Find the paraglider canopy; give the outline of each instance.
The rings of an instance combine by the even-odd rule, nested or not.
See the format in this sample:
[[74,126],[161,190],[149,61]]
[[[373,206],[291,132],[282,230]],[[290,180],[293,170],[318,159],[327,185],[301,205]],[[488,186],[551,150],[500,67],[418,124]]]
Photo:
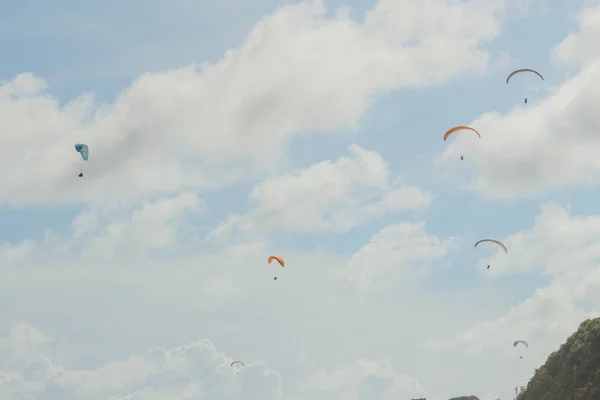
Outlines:
[[81,154],[82,158],[86,161],[88,160],[89,154],[89,150],[88,145],[84,144],[76,143],[75,146],[75,150],[79,153]]
[[510,73],[506,79],[506,83],[508,84],[513,77],[518,74],[525,72],[529,72],[533,73],[537,75],[543,80],[544,80],[543,76],[538,72],[532,69],[518,69]]
[[508,252],[506,247],[504,244],[497,240],[491,239],[482,239],[477,242],[474,247],[475,247],[479,246],[477,245],[483,242],[488,242],[493,243],[501,247],[506,253]]
[[283,267],[285,266],[285,262],[284,261],[281,257],[277,256],[270,256],[268,259],[268,263],[270,264],[275,260]]
[[470,130],[474,132],[478,135],[479,138],[481,138],[481,136],[479,132],[473,128],[468,126],[457,126],[450,129],[444,134],[443,139],[445,142],[449,136],[458,131],[463,130]]

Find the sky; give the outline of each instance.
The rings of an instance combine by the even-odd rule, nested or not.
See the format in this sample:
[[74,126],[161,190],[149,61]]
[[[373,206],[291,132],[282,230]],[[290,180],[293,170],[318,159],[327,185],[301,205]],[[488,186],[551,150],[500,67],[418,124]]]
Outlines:
[[[431,400],[474,394],[485,400],[509,398],[585,319],[598,316],[600,307],[600,138],[600,116],[595,107],[600,85],[600,1],[471,0],[285,1],[196,0],[56,1],[0,2],[0,289],[0,397],[4,400],[180,400],[203,399],[295,400],[391,400],[424,397]],[[506,85],[506,75],[518,68],[535,68],[545,79],[523,72]],[[473,126],[482,136],[463,130],[442,141],[445,131],[456,125]],[[83,161],[73,144],[89,144],[89,161]],[[502,241],[508,253],[491,243],[473,244],[484,237]],[[283,257],[286,267],[266,263],[271,254]],[[513,347],[514,340],[525,340],[530,347]]]

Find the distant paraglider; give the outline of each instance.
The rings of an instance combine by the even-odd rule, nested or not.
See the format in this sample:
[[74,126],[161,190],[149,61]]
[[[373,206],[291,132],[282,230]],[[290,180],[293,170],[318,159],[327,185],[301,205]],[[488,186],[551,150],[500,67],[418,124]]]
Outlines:
[[[235,364],[239,364],[243,367],[245,367],[245,364],[243,362],[239,361],[233,361],[230,365],[232,368]],[[236,371],[236,375],[239,375],[239,370],[237,373]]]
[[[88,145],[84,144],[76,143],[75,145],[75,149],[81,156],[84,161],[87,161],[89,157],[89,150]],[[78,176],[83,178],[83,172],[80,172]]]
[[[527,347],[528,349],[528,343],[524,341],[520,340],[518,340],[513,343],[513,347],[515,347],[516,348],[519,343],[521,343]],[[520,359],[524,358],[523,357],[521,354]]]
[[[285,263],[283,259],[281,257],[277,256],[270,256],[268,259],[268,263],[270,264],[275,260],[279,263],[281,267],[285,267]],[[275,275],[274,280],[277,280],[277,278]]]
[[[462,130],[470,130],[476,133],[480,139],[482,137],[481,136],[479,132],[473,128],[468,126],[457,126],[450,129],[444,134],[443,139],[445,141],[447,141],[448,137],[454,133],[455,132]],[[460,158],[462,162],[464,159],[464,155],[460,155],[462,156]]]
[[[502,243],[499,241],[492,239],[483,239],[476,242],[474,247],[477,247],[480,243],[484,242],[488,242],[493,243],[501,247],[506,253],[508,252],[506,246]],[[490,270],[490,265],[488,264],[486,269]]]
[[[515,76],[518,74],[525,72],[529,72],[533,73],[537,75],[543,80],[544,80],[543,76],[538,72],[532,69],[518,69],[510,73],[506,79],[506,83],[509,84],[510,80]],[[528,99],[529,98],[525,97],[524,102],[526,104],[528,103]]]

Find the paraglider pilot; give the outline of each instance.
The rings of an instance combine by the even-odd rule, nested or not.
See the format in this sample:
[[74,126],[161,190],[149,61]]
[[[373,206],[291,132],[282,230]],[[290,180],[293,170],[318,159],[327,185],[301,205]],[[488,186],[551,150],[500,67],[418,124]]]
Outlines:
[[460,157],[461,160],[464,160],[464,156],[462,154]]
[[83,173],[79,173],[78,177],[79,175],[79,177],[83,177]]
[[487,265],[487,269],[489,270],[490,266],[491,265]]
[[526,105],[528,101],[527,97],[525,97],[524,102]]

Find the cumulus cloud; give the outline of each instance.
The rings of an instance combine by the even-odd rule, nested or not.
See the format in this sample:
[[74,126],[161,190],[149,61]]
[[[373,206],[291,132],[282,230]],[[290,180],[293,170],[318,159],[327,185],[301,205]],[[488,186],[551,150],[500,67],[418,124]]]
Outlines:
[[[599,216],[580,217],[557,205],[545,204],[532,227],[503,238],[510,251],[480,261],[494,264],[483,284],[460,289],[429,290],[423,278],[442,269],[457,239],[434,233],[435,224],[390,221],[365,244],[359,231],[343,247],[309,252],[272,243],[265,236],[280,231],[299,233],[346,232],[374,219],[429,205],[432,195],[397,178],[379,153],[353,144],[346,155],[293,171],[280,170],[294,136],[354,132],[376,95],[403,88],[443,84],[464,71],[485,71],[490,57],[481,45],[498,34],[503,2],[426,0],[416,2],[380,0],[358,23],[342,10],[331,13],[319,0],[282,7],[255,25],[245,42],[216,62],[141,76],[111,104],[98,104],[90,94],[61,105],[41,78],[25,73],[0,86],[0,115],[4,128],[0,141],[0,202],[15,204],[65,202],[92,203],[72,221],[71,233],[47,231],[41,239],[1,245],[0,309],[4,327],[28,315],[53,336],[78,341],[63,358],[53,339],[28,325],[17,325],[0,344],[0,395],[1,399],[156,400],[161,399],[386,400],[417,397],[446,400],[442,395],[508,391],[516,383],[512,342],[522,338],[532,345],[523,365],[535,366],[600,304]],[[580,30],[555,48],[558,59],[582,65],[582,73],[553,89],[550,97],[511,110],[506,116],[489,112],[471,123],[484,134],[482,140],[458,134],[449,143],[441,161],[469,152],[463,165],[476,171],[470,187],[491,196],[508,198],[568,185],[587,185],[597,183],[596,121],[592,98],[600,81],[593,49],[595,24],[591,10]],[[205,241],[196,225],[195,213],[205,211],[202,191],[220,188],[247,177],[258,182],[248,196],[252,207],[248,213],[238,212],[211,232],[222,242]],[[492,300],[494,313],[478,297],[496,276],[541,270],[552,281],[514,308]],[[251,356],[238,376],[230,369],[231,357],[200,337],[211,337],[220,348],[243,350],[276,364],[279,373]],[[84,163],[72,148],[75,141],[90,144],[90,160]],[[286,269],[265,263],[271,253],[285,255]],[[241,233],[245,241],[232,244],[233,234]],[[452,277],[465,281],[458,267]],[[164,348],[144,350],[165,341]],[[496,67],[512,57],[505,53]],[[336,283],[350,291],[335,291]]]
[[567,36],[561,43],[557,45],[553,51],[556,58],[563,62],[578,65],[584,65],[594,61],[599,54],[600,40],[600,7],[595,7],[582,10],[579,14],[579,31],[570,33]]
[[432,263],[441,261],[455,244],[454,238],[442,240],[426,231],[425,223],[421,222],[417,223],[401,222],[382,229],[371,238],[368,243],[352,256],[350,260],[344,268],[341,275],[346,288],[353,288],[360,292],[370,289],[377,283],[382,284],[381,280],[387,283],[398,281],[390,279],[391,276],[400,277],[405,284],[415,278],[427,276]]
[[[177,196],[169,198],[163,198],[143,204],[133,211],[129,216],[117,219],[114,213],[110,213],[110,220],[102,210],[90,210],[81,214],[73,221],[74,237],[80,240],[86,239],[84,252],[95,257],[105,256],[110,258],[117,251],[125,249],[130,252],[143,252],[155,249],[168,248],[180,244],[178,237],[185,219],[181,220],[183,213],[187,219],[200,209],[204,203],[193,193],[183,193]],[[101,228],[95,230],[99,225],[98,219],[105,223]]]
[[582,320],[596,316],[600,306],[600,297],[597,290],[600,286],[600,215],[572,216],[568,210],[555,204],[544,204],[532,227],[518,232],[503,240],[509,249],[508,257],[497,255],[486,262],[494,264],[494,274],[519,274],[534,270],[541,272],[550,277],[551,281],[546,287],[537,289],[534,294],[502,315],[477,324],[448,338],[432,340],[423,347],[432,351],[447,350],[456,350],[471,356],[506,358],[514,357],[517,353],[508,351],[514,340],[524,340],[530,342],[530,347],[527,351],[530,366],[539,365],[551,351],[564,341],[565,337],[574,331]]
[[225,237],[232,233],[265,232],[280,229],[295,231],[345,231],[372,219],[378,218],[390,213],[427,205],[431,200],[430,194],[416,187],[402,186],[398,180],[392,182],[387,164],[378,152],[366,150],[354,144],[349,149],[352,158],[343,156],[334,162],[324,161],[299,170],[291,174],[269,179],[254,187],[248,197],[257,204],[256,209],[245,215],[236,215],[223,222],[212,232],[212,236]]
[[470,154],[468,166],[475,172],[468,187],[486,196],[501,198],[512,198],[537,195],[552,189],[564,187],[587,187],[597,184],[600,178],[600,163],[597,157],[600,147],[597,132],[600,127],[600,119],[594,105],[596,94],[600,88],[600,61],[593,42],[599,37],[593,33],[600,28],[599,8],[585,10],[581,15],[580,32],[569,36],[555,48],[555,52],[561,61],[570,60],[583,65],[579,73],[553,88],[548,97],[535,99],[527,105],[520,104],[505,115],[495,112],[486,113],[469,123],[483,134],[482,140],[473,140],[468,135],[456,136],[438,160],[444,163],[454,161],[462,152]]
[[235,359],[220,351],[208,340],[197,340],[184,345],[167,348],[157,348],[119,360],[114,360],[97,367],[88,369],[73,369],[56,362],[48,352],[46,344],[51,341],[48,337],[29,325],[21,324],[12,329],[9,337],[0,341],[0,394],[3,399],[14,400],[25,398],[40,400],[75,399],[82,400],[109,399],[113,400],[204,399],[229,399],[240,398],[268,400],[314,400],[318,399],[337,400],[385,400],[423,395],[426,391],[416,378],[396,372],[388,359],[374,360],[362,359],[333,371],[321,370],[313,374],[295,392],[283,393],[280,374],[270,368],[261,360],[245,360],[245,366],[229,366]]
[[[284,7],[266,17],[253,28],[244,44],[227,52],[215,65],[194,66],[141,76],[111,104],[96,104],[92,96],[85,95],[63,106],[46,91],[46,83],[31,74],[20,75],[0,88],[0,118],[3,122],[3,134],[0,139],[1,201],[10,203],[99,202],[112,199],[127,200],[223,186],[272,167],[283,159],[292,136],[299,133],[334,132],[357,126],[375,94],[408,86],[442,83],[462,71],[485,68],[489,56],[480,46],[499,31],[499,2],[454,2],[431,0],[408,3],[380,0],[360,24],[341,13],[330,16],[322,0],[314,0]],[[72,148],[75,141],[90,145],[90,160],[84,164]],[[77,179],[77,173],[84,168],[84,179]]]
[[519,274],[534,271],[538,271],[548,276],[573,277],[579,279],[595,270],[600,264],[600,215],[589,215],[583,216],[571,215],[570,211],[566,208],[554,203],[546,203],[541,206],[541,210],[535,219],[532,227],[515,233],[503,239],[503,243],[509,248],[509,255],[499,251],[492,257],[481,262],[495,265],[488,275]]
[[[455,350],[467,356],[477,356],[489,359],[494,358],[517,359],[523,354],[535,361],[527,363],[533,366],[542,362],[550,352],[563,342],[565,338],[575,330],[581,321],[594,316],[594,313],[587,313],[577,307],[569,289],[557,284],[545,288],[537,289],[535,294],[503,315],[488,321],[482,322],[471,328],[464,331],[449,339],[438,339],[427,342],[422,348],[432,351],[449,350]],[[517,340],[523,340],[531,344],[525,351],[520,345],[515,348],[512,343]]]
[[426,391],[416,378],[395,372],[390,360],[381,359],[376,361],[364,360],[357,360],[353,364],[334,371],[320,370],[308,378],[301,391],[302,399],[319,400],[343,399],[348,400],[386,400],[425,397]]
[[78,215],[72,222],[72,237],[62,236],[48,230],[41,241],[25,240],[18,243],[4,243],[0,252],[0,261],[3,266],[12,266],[20,264],[42,263],[63,261],[71,265],[78,262],[67,259],[82,255],[88,265],[101,260],[113,259],[117,255],[122,258],[131,255],[141,257],[159,250],[168,250],[181,243],[180,236],[186,225],[185,220],[202,209],[203,203],[194,193],[183,193],[173,197],[167,197],[145,202],[133,208],[112,204],[105,207],[91,207]]
[[[233,360],[223,352],[218,351],[210,340],[201,340],[170,348],[156,348],[144,354],[135,355],[123,360],[116,360],[92,369],[70,369],[53,361],[43,350],[41,346],[48,338],[33,327],[23,324],[12,329],[9,339],[4,339],[3,344],[10,340],[14,346],[0,345],[3,370],[0,374],[0,394],[3,399],[14,400],[25,398],[40,400],[76,399],[81,400],[105,399],[118,400],[154,400],[167,398],[175,400],[194,399],[231,399],[243,397],[253,399],[282,400],[281,379],[278,373],[270,369],[261,361],[247,362],[245,368],[237,376],[230,364]],[[6,358],[19,361],[7,365]]]

